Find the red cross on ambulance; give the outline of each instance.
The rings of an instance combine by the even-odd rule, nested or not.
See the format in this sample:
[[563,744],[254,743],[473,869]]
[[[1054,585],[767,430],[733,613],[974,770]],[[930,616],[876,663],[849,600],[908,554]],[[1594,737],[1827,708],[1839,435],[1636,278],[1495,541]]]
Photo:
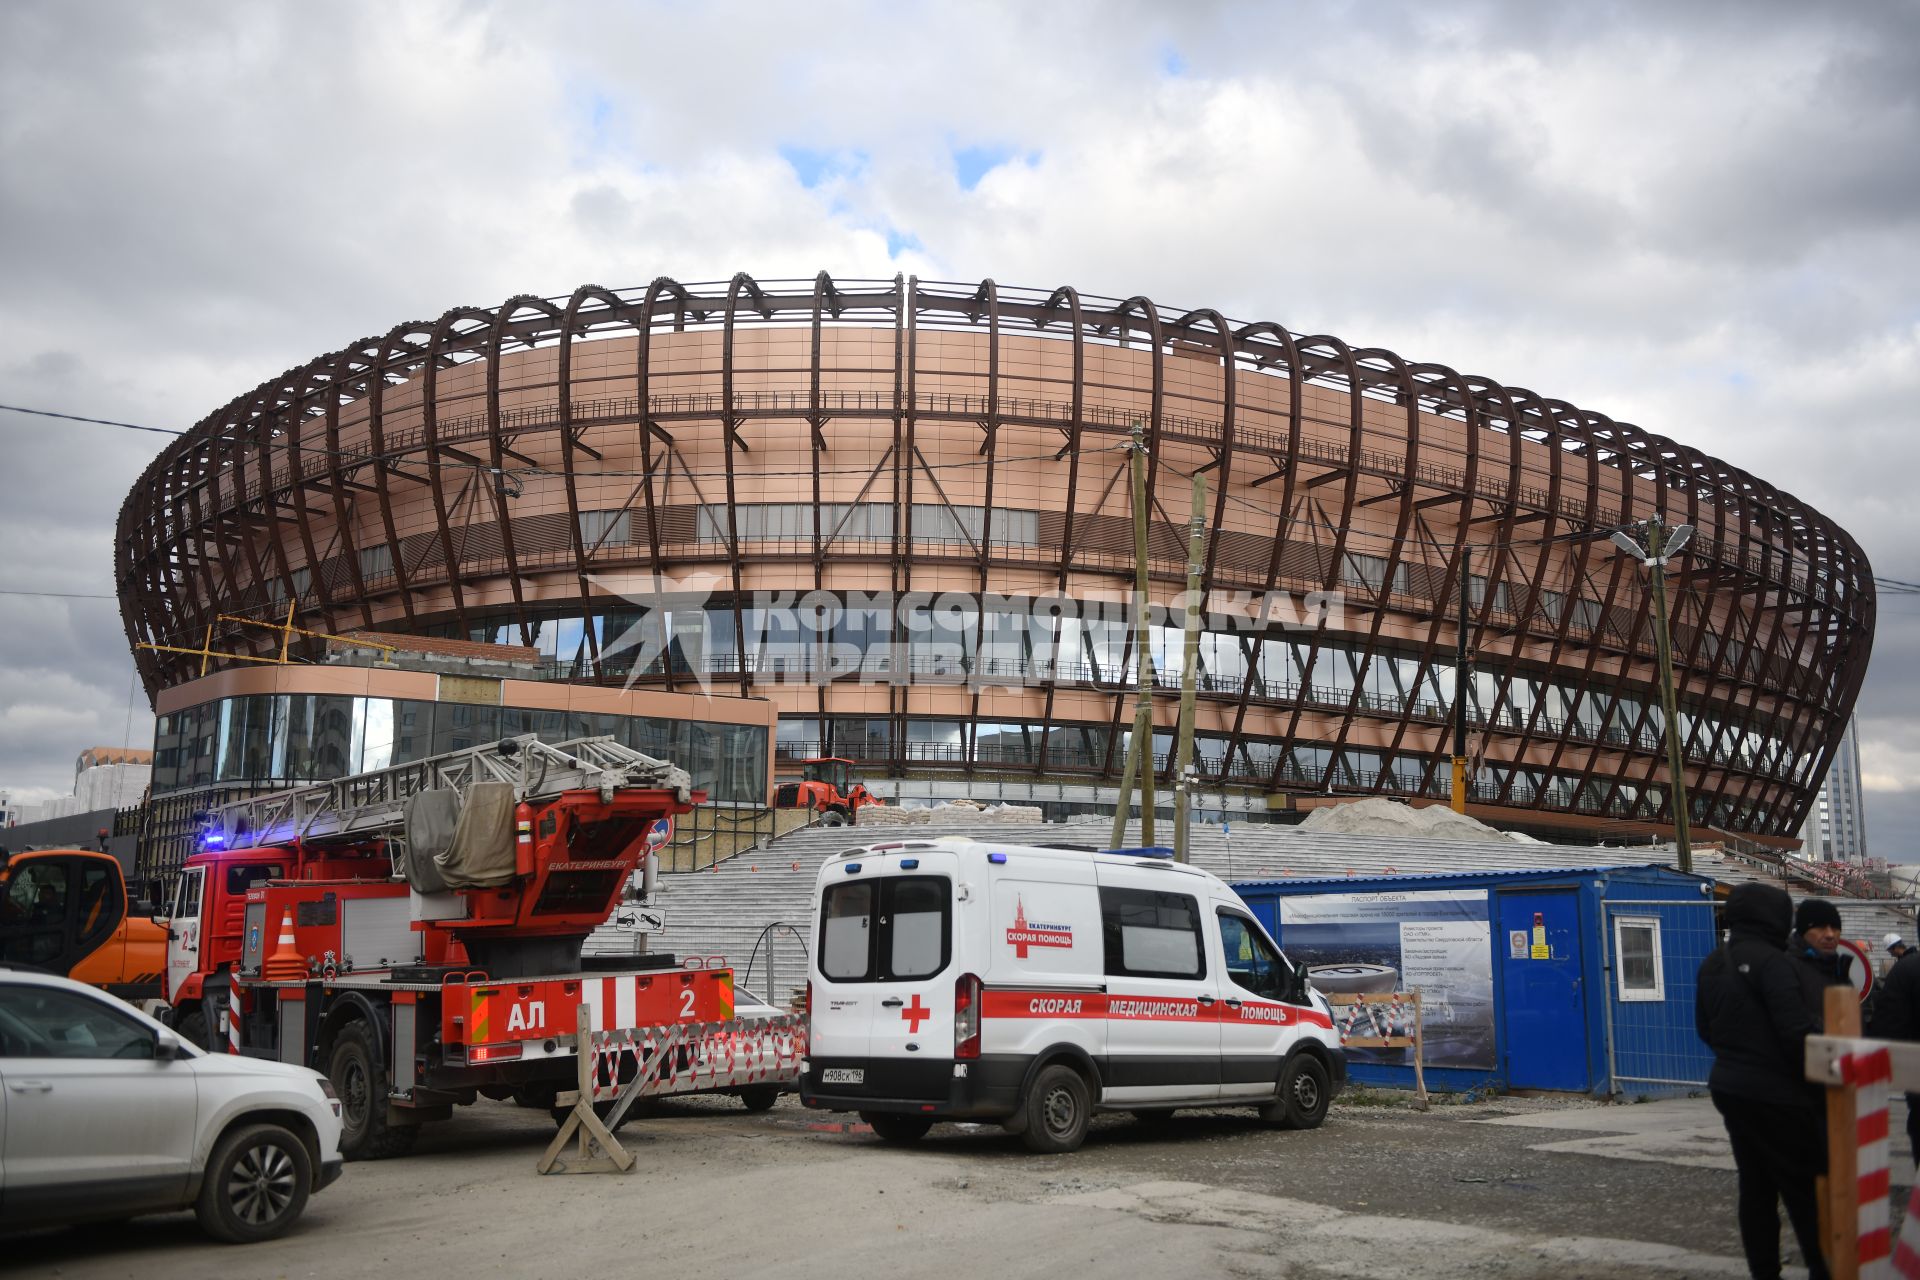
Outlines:
[[922,1021],[931,1018],[933,1011],[922,1004],[919,993],[915,993],[910,1004],[901,1010],[901,1017],[908,1021],[910,1034],[917,1034]]

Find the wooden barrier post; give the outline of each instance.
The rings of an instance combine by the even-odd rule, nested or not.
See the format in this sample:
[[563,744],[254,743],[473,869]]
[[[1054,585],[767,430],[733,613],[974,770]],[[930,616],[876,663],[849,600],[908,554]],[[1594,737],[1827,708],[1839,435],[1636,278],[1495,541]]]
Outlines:
[[[1825,1089],[1828,1154],[1824,1193],[1821,1198],[1828,1267],[1836,1280],[1850,1280],[1858,1275],[1857,1234],[1859,1204],[1858,1179],[1857,1090],[1850,1079]],[[1824,1020],[1826,1036],[1854,1038],[1861,1034],[1859,999],[1851,985],[1834,985],[1825,989]]]
[[[621,1146],[594,1109],[595,1058],[590,1008],[584,1002],[578,1008],[576,1045],[577,1091],[560,1094],[555,1102],[572,1108],[559,1130],[536,1165],[538,1173],[630,1172],[636,1165],[635,1157]],[[562,1161],[560,1157],[570,1139],[577,1138],[577,1150],[571,1161]]]
[[1415,1085],[1415,1105],[1417,1110],[1427,1110],[1429,1097],[1424,1081],[1423,1058],[1424,1048],[1422,995],[1417,989],[1406,993],[1380,994],[1361,993],[1328,995],[1329,1005],[1335,1009],[1399,1004],[1410,999],[1413,1007],[1413,1017],[1409,1035],[1391,1036],[1347,1036],[1337,1020],[1334,1028],[1345,1048],[1408,1048],[1412,1050]]
[[1429,1097],[1424,1081],[1423,1063],[1424,1051],[1424,1024],[1422,994],[1416,989],[1411,992],[1414,1009],[1412,1051],[1416,1088],[1416,1109],[1426,1111],[1429,1105]]

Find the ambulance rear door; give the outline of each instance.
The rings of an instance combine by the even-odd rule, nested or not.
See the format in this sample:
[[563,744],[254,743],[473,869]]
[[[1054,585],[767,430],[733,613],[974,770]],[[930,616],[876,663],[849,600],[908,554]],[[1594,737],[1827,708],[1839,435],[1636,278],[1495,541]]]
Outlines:
[[879,1059],[950,1060],[953,1050],[954,856],[930,850],[931,857],[872,854],[826,866],[820,888],[809,1056],[823,1064],[821,1087],[856,1086],[869,1090],[891,1074],[851,1064]]

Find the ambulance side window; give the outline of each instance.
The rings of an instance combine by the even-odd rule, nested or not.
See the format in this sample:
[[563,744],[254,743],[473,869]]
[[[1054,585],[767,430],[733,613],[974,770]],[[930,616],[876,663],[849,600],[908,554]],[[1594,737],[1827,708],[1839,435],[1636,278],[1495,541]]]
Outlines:
[[1108,975],[1166,978],[1197,978],[1206,975],[1199,908],[1193,896],[1153,891],[1104,887],[1100,888],[1105,954],[1105,971]]
[[819,943],[822,973],[830,979],[844,980],[870,979],[873,965],[871,950],[874,882],[835,884],[827,890],[822,903],[822,935]]
[[1235,913],[1221,911],[1218,915],[1225,964],[1229,978],[1242,989],[1262,997],[1278,1001],[1285,1000],[1290,972],[1286,962],[1249,920]]

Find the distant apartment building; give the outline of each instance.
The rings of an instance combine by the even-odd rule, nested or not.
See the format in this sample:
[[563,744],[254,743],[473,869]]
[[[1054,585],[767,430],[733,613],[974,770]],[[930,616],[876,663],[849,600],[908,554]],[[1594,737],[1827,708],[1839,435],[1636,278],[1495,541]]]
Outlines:
[[1868,855],[1857,726],[1857,721],[1850,719],[1833,761],[1802,831],[1804,856],[1824,861],[1863,862]]
[[73,793],[38,802],[14,802],[0,795],[0,826],[12,827],[98,811],[124,808],[141,803],[150,783],[153,751],[93,746],[80,753],[76,761]]

